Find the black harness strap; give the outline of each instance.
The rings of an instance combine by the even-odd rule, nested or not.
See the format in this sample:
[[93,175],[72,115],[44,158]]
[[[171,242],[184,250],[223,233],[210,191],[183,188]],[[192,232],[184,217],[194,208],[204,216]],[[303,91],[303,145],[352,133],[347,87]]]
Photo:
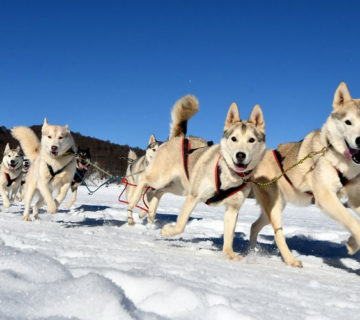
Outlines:
[[[216,164],[215,171],[215,178],[216,192],[214,196],[208,199],[205,203],[209,205],[213,203],[219,202],[232,195],[242,190],[247,184],[247,182],[243,182],[243,183],[237,186],[224,190],[221,189],[221,178],[220,180],[221,170],[221,169],[219,165],[220,156]],[[250,171],[246,173],[238,173],[239,176],[243,177],[247,176],[252,172]]]
[[12,183],[16,181],[18,177],[16,177],[13,179],[11,179],[9,174],[5,172],[4,173],[7,180],[7,187],[9,187],[13,184]]
[[336,168],[337,173],[340,181],[343,186],[345,186],[352,180],[350,180],[344,176],[342,172],[338,169]]
[[[276,148],[274,151],[273,149],[273,154],[282,173],[284,173],[284,171],[283,164],[282,164],[285,157],[284,158]],[[284,177],[291,186],[293,186],[293,184],[287,174],[284,174]]]
[[47,163],[47,167],[51,176],[50,181],[49,179],[49,183],[54,179],[56,175],[60,174],[68,165],[70,165],[73,160],[72,158],[72,160],[65,165],[65,166],[60,169],[56,171],[53,170],[52,166]]
[[182,146],[183,160],[183,164],[186,176],[187,176],[187,179],[189,179],[189,175],[188,164],[189,161],[188,156],[189,158],[190,143],[188,139],[186,138],[184,138],[182,142]]

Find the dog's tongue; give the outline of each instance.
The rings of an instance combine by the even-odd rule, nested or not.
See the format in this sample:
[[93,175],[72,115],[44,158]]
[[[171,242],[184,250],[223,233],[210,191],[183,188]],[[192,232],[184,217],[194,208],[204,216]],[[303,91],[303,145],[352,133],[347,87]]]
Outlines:
[[351,160],[358,164],[360,163],[360,150],[352,149],[353,148],[349,148],[344,152],[344,156],[349,160]]
[[244,171],[247,167],[247,165],[238,165],[234,164],[236,171]]
[[15,168],[14,167],[10,165],[9,168],[10,171],[14,171]]
[[84,169],[87,170],[88,170],[88,167],[80,162],[79,161],[79,166]]

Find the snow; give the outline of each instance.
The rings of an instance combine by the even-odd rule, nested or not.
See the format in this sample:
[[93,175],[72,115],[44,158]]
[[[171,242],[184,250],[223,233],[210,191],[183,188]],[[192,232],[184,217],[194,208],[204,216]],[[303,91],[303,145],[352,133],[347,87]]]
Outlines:
[[55,216],[40,211],[40,220],[29,222],[20,221],[24,204],[16,203],[9,209],[2,208],[0,215],[0,319],[208,319],[212,320],[235,319],[302,319],[311,320],[340,319],[359,319],[360,309],[360,252],[353,256],[348,255],[344,244],[348,237],[348,232],[313,206],[307,208],[287,207],[284,213],[284,230],[290,250],[303,262],[304,267],[299,269],[286,266],[281,259],[274,241],[272,229],[267,225],[259,236],[257,249],[253,252],[248,252],[250,226],[260,213],[254,199],[247,199],[240,212],[234,242],[234,250],[245,256],[241,262],[225,260],[221,252],[224,208],[198,204],[184,233],[174,238],[165,239],[160,236],[160,229],[165,223],[174,222],[185,198],[166,195],[160,203],[156,222],[153,226],[140,219],[134,214],[136,225],[132,227],[127,225],[126,206],[116,201],[122,187],[116,185],[102,188],[93,195],[89,195],[84,187],[79,187],[78,198],[72,210],[65,210],[63,205]]

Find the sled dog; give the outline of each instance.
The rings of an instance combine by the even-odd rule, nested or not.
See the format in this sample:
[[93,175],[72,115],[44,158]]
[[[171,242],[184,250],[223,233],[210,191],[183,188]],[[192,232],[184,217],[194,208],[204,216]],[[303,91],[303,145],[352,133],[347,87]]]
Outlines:
[[154,156],[153,160],[146,169],[140,180],[128,207],[130,214],[138,201],[145,186],[149,185],[157,190],[149,206],[149,215],[154,215],[158,201],[163,193],[168,192],[187,197],[175,225],[167,224],[161,230],[161,236],[170,237],[182,233],[190,215],[197,203],[204,202],[210,205],[224,205],[226,209],[224,220],[224,239],[223,252],[229,259],[241,259],[239,255],[235,254],[232,247],[234,234],[238,213],[242,203],[249,193],[251,188],[247,181],[251,177],[252,171],[260,161],[265,151],[265,125],[262,111],[259,105],[255,105],[248,121],[241,121],[236,103],[230,106],[225,123],[224,132],[220,144],[208,146],[205,140],[201,143],[191,138],[186,139],[187,121],[198,111],[198,102],[194,96],[185,96],[176,103],[172,112],[172,122],[169,140],[161,145]]
[[325,213],[337,221],[350,231],[351,235],[346,245],[349,253],[354,254],[360,247],[360,223],[344,206],[340,200],[345,195],[348,199],[349,204],[359,215],[360,211],[360,199],[359,195],[360,181],[360,99],[352,99],[346,84],[342,81],[335,93],[333,103],[333,110],[321,130],[310,132],[301,142],[280,144],[276,150],[267,150],[263,159],[254,172],[254,180],[261,182],[265,182],[280,174],[282,171],[306,156],[310,153],[325,149],[324,153],[307,160],[286,173],[286,175],[277,182],[265,188],[254,187],[255,195],[262,208],[262,213],[251,227],[250,244],[251,248],[255,246],[258,234],[263,227],[270,222],[274,230],[276,243],[286,264],[300,268],[303,264],[293,256],[287,245],[283,234],[282,223],[282,212],[287,202],[299,205],[309,205],[313,202]]
[[25,158],[23,160],[22,173],[22,177],[20,185],[18,191],[17,197],[19,201],[22,201],[24,196],[25,184],[26,175],[27,175],[30,166],[30,162],[29,159]]
[[71,185],[72,196],[66,207],[70,209],[76,200],[78,187],[81,185],[88,171],[89,162],[91,161],[91,155],[90,150],[89,148],[85,149],[83,149],[79,147],[78,150],[76,160],[76,169]]
[[2,161],[0,169],[0,193],[2,197],[4,207],[8,208],[15,199],[16,194],[21,184],[22,176],[23,154],[19,146],[15,149],[10,149],[9,144],[6,144]]
[[[19,142],[25,154],[29,159],[31,163],[29,171],[26,178],[25,189],[25,209],[23,215],[24,220],[29,220],[31,201],[36,193],[39,197],[33,208],[33,218],[37,217],[38,211],[45,201],[47,206],[48,213],[55,213],[58,207],[63,200],[69,188],[75,172],[76,164],[75,156],[76,150],[76,146],[67,125],[66,126],[50,125],[45,118],[42,128],[41,142],[31,128],[19,126],[12,129],[12,134]],[[53,199],[52,190],[59,190],[57,197]]]
[[[126,171],[126,178],[129,183],[133,185],[136,185],[140,179],[142,174],[151,161],[154,155],[161,143],[155,139],[154,133],[150,137],[146,151],[144,155],[138,158],[136,154],[133,150],[129,150],[128,158],[130,161]],[[128,201],[132,196],[136,187],[129,185],[126,189],[126,197]],[[129,214],[128,219],[128,225],[134,225],[134,220],[132,214]],[[147,190],[146,195],[148,202],[151,198],[152,190]],[[142,211],[138,214],[141,219],[148,213],[146,211]]]

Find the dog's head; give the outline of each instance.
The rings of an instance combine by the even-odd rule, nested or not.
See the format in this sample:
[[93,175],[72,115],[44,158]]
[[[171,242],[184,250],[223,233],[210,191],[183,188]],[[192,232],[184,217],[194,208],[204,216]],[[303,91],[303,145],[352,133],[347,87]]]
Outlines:
[[68,128],[68,125],[64,126],[50,125],[45,117],[44,122],[42,128],[42,132],[41,145],[45,152],[49,154],[51,157],[55,158],[62,155],[70,149],[74,147],[74,141]]
[[23,160],[23,164],[22,171],[23,173],[27,173],[30,167],[30,160],[28,158],[24,158]]
[[78,149],[77,165],[76,163],[77,168],[85,170],[88,170],[88,166],[90,161],[91,161],[91,155],[90,150],[89,148],[83,149],[80,146]]
[[150,163],[155,154],[159,147],[161,143],[162,142],[157,141],[153,133],[150,137],[146,151],[145,155],[147,163]]
[[333,107],[334,108],[326,124],[328,139],[337,151],[341,153],[349,160],[351,159],[355,164],[360,164],[360,99],[352,99],[346,84],[342,82],[337,89],[334,96]]
[[9,144],[7,144],[4,151],[4,154],[2,162],[6,169],[7,169],[12,172],[22,167],[23,163],[23,154],[19,146],[15,149],[10,149],[10,148]]
[[223,136],[220,143],[221,149],[221,153],[229,167],[233,170],[238,173],[249,171],[255,168],[255,167],[263,157],[266,147],[265,140],[265,126],[262,109],[259,105],[255,105],[251,113],[249,120],[243,122],[240,118],[238,108],[235,102],[230,107],[226,118]]

